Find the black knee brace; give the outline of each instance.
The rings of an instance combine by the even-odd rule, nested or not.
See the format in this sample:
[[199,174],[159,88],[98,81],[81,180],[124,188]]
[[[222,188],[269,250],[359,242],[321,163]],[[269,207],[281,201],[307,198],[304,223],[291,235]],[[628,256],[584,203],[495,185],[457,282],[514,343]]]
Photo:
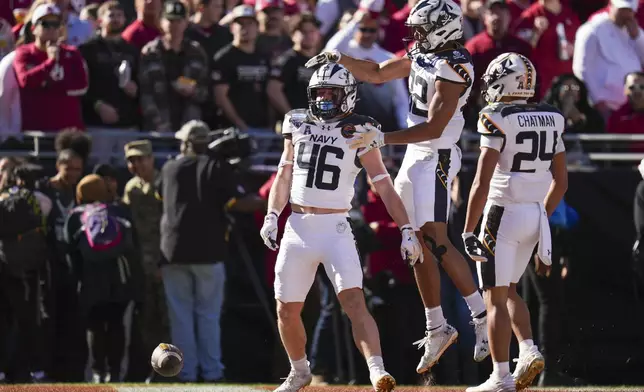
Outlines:
[[423,239],[426,245],[430,251],[436,258],[439,263],[442,262],[442,258],[443,256],[447,251],[447,250],[446,246],[442,245],[437,245],[436,241],[431,237],[425,234],[423,234]]

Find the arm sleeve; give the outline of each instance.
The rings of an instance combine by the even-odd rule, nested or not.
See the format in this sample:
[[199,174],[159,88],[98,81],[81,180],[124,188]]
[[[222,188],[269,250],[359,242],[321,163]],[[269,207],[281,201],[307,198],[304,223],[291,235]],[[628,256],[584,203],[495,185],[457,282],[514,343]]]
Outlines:
[[19,87],[25,89],[38,89],[42,88],[47,84],[53,82],[50,75],[55,65],[55,61],[52,59],[48,59],[42,63],[32,68],[28,67],[29,60],[32,54],[27,51],[19,50],[14,60],[14,67]]
[[502,148],[503,144],[503,140],[501,137],[497,137],[483,134],[482,133],[480,143],[480,147],[484,147],[489,148],[496,150],[500,152]]
[[88,82],[88,70],[87,65],[81,54],[77,49],[68,47],[61,51],[61,55],[69,53],[71,55],[64,64],[65,68],[65,74],[63,81],[66,92],[68,96],[83,96],[87,91],[89,83]]
[[453,83],[464,84],[468,86],[472,85],[472,73],[465,64],[455,63],[445,60],[438,62],[437,66],[436,75],[437,80],[443,80],[448,81]]

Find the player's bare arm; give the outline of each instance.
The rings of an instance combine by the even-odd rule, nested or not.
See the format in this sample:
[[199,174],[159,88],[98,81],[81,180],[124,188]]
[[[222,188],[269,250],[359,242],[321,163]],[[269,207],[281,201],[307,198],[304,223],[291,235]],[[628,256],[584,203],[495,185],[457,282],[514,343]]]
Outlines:
[[360,160],[367,173],[383,202],[389,214],[400,229],[402,237],[401,250],[401,255],[403,259],[407,264],[411,265],[415,264],[419,259],[422,263],[421,257],[422,251],[414,230],[410,223],[408,216],[403,203],[399,196],[394,189],[393,183],[384,165],[380,151],[378,149],[374,149],[361,156]]
[[331,62],[335,62],[344,66],[353,74],[355,78],[361,81],[376,84],[384,83],[396,79],[408,77],[411,69],[411,61],[408,57],[390,59],[382,63],[378,63],[367,60],[359,60],[334,50],[321,53],[309,60],[306,64],[308,68]]
[[544,201],[545,208],[548,216],[551,216],[563,198],[568,186],[568,177],[566,153],[564,152],[560,152],[555,154],[552,160],[551,171],[553,179],[549,190]]
[[482,147],[478,162],[476,174],[470,192],[465,223],[464,232],[469,233],[473,232],[479,221],[484,210],[487,200],[490,187],[490,183],[500,156],[500,152],[492,148]]
[[288,202],[291,186],[293,170],[294,150],[292,141],[289,139],[284,139],[284,149],[280,161],[279,166],[275,180],[272,185],[269,195],[268,204],[268,213],[275,211],[279,215]]
[[389,214],[394,220],[398,227],[402,227],[409,224],[409,219],[401,199],[395,191],[392,181],[382,160],[380,150],[374,149],[363,155],[360,159],[363,166],[386,207]]
[[284,149],[275,180],[272,185],[269,195],[267,213],[264,219],[264,223],[260,231],[260,235],[266,246],[272,250],[277,250],[278,246],[277,244],[278,220],[279,216],[286,205],[289,199],[292,180],[293,168],[294,150],[291,138],[284,139]]
[[459,99],[467,87],[465,84],[456,83],[442,80],[437,80],[435,84],[436,93],[434,95],[429,106],[427,122],[419,124],[404,130],[388,133],[384,135],[384,144],[406,144],[415,143],[438,138],[442,135],[443,131],[453,116],[458,106]]

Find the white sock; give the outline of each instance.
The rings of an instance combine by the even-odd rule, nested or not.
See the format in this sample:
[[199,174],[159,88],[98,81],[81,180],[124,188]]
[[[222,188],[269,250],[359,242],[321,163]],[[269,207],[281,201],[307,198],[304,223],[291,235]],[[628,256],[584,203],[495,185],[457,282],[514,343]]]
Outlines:
[[291,365],[292,369],[299,373],[309,373],[310,371],[309,364],[307,360],[307,356],[305,355],[302,359],[298,360],[293,360],[289,358],[289,361]]
[[429,332],[442,326],[446,323],[441,306],[431,308],[425,308],[426,322],[426,328]]
[[510,373],[509,366],[509,362],[493,362],[493,370],[492,374],[496,376],[500,379],[502,379]]
[[369,368],[370,373],[374,371],[380,370],[384,370],[384,366],[383,359],[381,356],[372,356],[367,359],[368,370]]
[[474,318],[482,313],[486,311],[485,304],[481,295],[477,289],[475,292],[468,296],[464,297],[464,298],[471,313],[471,317]]
[[532,339],[527,339],[520,342],[519,341],[519,345],[520,355],[530,350],[534,345],[534,343]]

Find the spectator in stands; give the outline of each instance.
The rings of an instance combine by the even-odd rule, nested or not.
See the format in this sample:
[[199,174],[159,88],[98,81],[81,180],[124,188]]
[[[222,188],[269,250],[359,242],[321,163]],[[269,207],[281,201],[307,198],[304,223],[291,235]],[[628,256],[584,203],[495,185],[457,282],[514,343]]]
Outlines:
[[[5,42],[11,42],[11,51],[6,52],[4,55],[0,54],[0,143],[3,143],[7,138],[14,137],[19,137],[22,129],[21,119],[20,98],[20,90],[13,65],[16,53],[13,49],[13,43],[14,39],[11,31],[5,31],[5,34],[11,34],[4,37]],[[0,35],[4,34],[0,31]]]
[[51,4],[56,6],[60,11],[62,28],[60,32],[59,40],[68,45],[77,46],[87,41],[93,36],[95,31],[90,23],[79,19],[77,15],[71,11],[70,4],[71,0],[46,0],[41,2],[37,1],[33,3],[30,11],[27,15],[24,25],[18,25],[14,26],[14,33],[18,33],[20,42],[28,43],[33,42],[33,12],[42,4]]
[[24,16],[31,5],[33,0],[10,0],[8,1],[4,1],[0,3],[0,18],[5,19],[12,26],[16,24],[22,23],[22,20],[19,20],[19,18]]
[[576,32],[580,25],[578,17],[568,5],[559,0],[539,0],[522,13],[514,25],[514,32],[520,38],[531,44],[534,49],[531,57],[537,69],[538,83],[537,99],[541,99],[550,86],[552,79],[559,75],[572,72],[572,60]]
[[12,51],[13,51],[15,45],[14,38],[11,28],[11,26],[7,20],[0,18],[0,59],[1,59]]
[[308,107],[307,88],[314,69],[305,67],[305,63],[318,52],[321,38],[319,27],[319,21],[311,14],[308,13],[294,16],[289,21],[291,25],[291,37],[294,43],[293,47],[274,60],[271,65],[270,77],[267,88],[268,97],[273,107],[282,115],[293,109]]
[[139,72],[140,98],[144,130],[169,131],[179,129],[182,125],[191,120],[202,119],[202,105],[208,97],[208,60],[205,53],[198,43],[185,38],[184,33],[188,24],[188,16],[186,7],[180,0],[165,2],[161,24],[164,35],[152,41],[143,48]]
[[402,8],[394,13],[390,18],[389,23],[385,28],[385,35],[381,44],[384,49],[390,52],[395,53],[406,50],[406,46],[403,40],[409,33],[409,29],[405,24],[411,10],[418,0],[408,0]]
[[209,130],[206,124],[200,121],[189,121],[175,135],[181,142],[182,157],[167,162],[162,169],[156,187],[159,195],[163,200],[163,215],[161,221],[161,269],[170,319],[172,343],[180,347],[184,355],[184,365],[178,377],[181,382],[196,382],[201,368],[201,377],[206,382],[217,382],[223,379],[223,365],[221,361],[221,340],[219,323],[224,296],[225,272],[224,263],[227,259],[226,229],[228,224],[224,213],[229,209],[252,213],[257,207],[256,196],[244,196],[242,188],[227,162],[207,155],[207,146],[210,141]]
[[510,13],[510,21],[514,21],[519,19],[521,14],[529,7],[530,7],[534,0],[506,0]]
[[[485,29],[480,33],[476,35],[466,42],[465,46],[472,56],[472,63],[478,75],[482,75],[487,68],[491,61],[501,54],[507,52],[515,52],[531,58],[532,51],[532,47],[524,41],[509,32],[509,27],[511,20],[510,10],[506,0],[488,0],[483,7],[482,14],[482,19]],[[474,83],[473,90],[470,96],[470,101],[476,104],[476,111],[486,104],[483,99],[480,93],[482,80],[479,76]]]
[[[644,72],[634,72],[627,75],[624,88],[627,98],[627,102],[621,106],[618,110],[612,113],[608,123],[607,131],[610,133],[644,134]],[[638,150],[642,151],[642,144],[638,143]]]
[[20,93],[23,130],[58,131],[62,129],[74,127],[80,129],[84,128],[81,113],[80,97],[85,94],[88,87],[87,73],[84,61],[79,51],[73,47],[58,43],[61,20],[61,12],[58,7],[50,4],[42,4],[34,11],[31,21],[34,27],[33,32],[36,42],[20,46],[16,51],[14,66],[20,88]]
[[483,30],[483,26],[480,18],[482,7],[485,1],[479,0],[461,0],[461,5],[463,16],[463,37],[466,41]]
[[[212,69],[215,54],[223,47],[229,44],[232,40],[232,35],[229,29],[219,24],[224,8],[224,0],[197,0],[197,11],[190,24],[186,30],[185,34],[188,39],[198,42],[204,50],[208,59],[209,69]],[[219,122],[217,112],[214,107],[214,100],[212,86],[208,86],[208,97],[203,105],[202,114],[202,119],[213,129],[217,128]]]
[[99,22],[98,10],[100,5],[95,3],[91,4],[87,4],[81,11],[79,15],[79,19],[88,22],[92,27],[94,31],[98,31],[100,27]]
[[127,42],[133,45],[140,51],[148,43],[161,35],[160,24],[160,18],[162,6],[162,0],[136,0],[137,19],[133,22],[123,31],[122,36]]
[[291,38],[286,34],[284,8],[283,0],[257,0],[255,9],[257,14],[257,19],[259,23],[259,34],[256,45],[260,54],[272,60],[289,49],[292,45]]
[[584,84],[576,77],[572,74],[565,74],[555,78],[552,83],[551,87],[545,95],[544,100],[548,103],[554,106],[562,112],[566,120],[565,132],[570,133],[603,133],[605,121],[599,112],[590,106],[588,99],[588,92]]
[[644,35],[635,18],[635,13],[638,7],[637,0],[611,0],[609,14],[600,15],[585,23],[578,32],[574,58],[574,74],[585,83],[589,91],[590,99],[595,107],[607,121],[613,111],[618,110],[627,100],[624,90],[624,80],[629,73],[641,71],[644,60]]
[[134,79],[138,74],[138,68],[139,54],[137,49],[125,41],[120,35],[124,27],[125,21],[125,15],[118,1],[112,0],[102,4],[98,12],[100,24],[100,34],[78,48],[86,61],[89,75],[89,89],[83,99],[83,116],[85,123],[88,127],[120,128],[137,128],[139,123],[138,108],[138,86]]
[[169,324],[164,291],[159,267],[160,253],[160,226],[162,210],[162,202],[156,196],[156,188],[155,181],[159,174],[154,167],[154,159],[152,145],[149,140],[137,140],[127,144],[124,149],[128,169],[134,177],[128,181],[124,189],[123,202],[130,207],[134,223],[141,248],[144,279],[145,283],[143,301],[141,305],[141,323],[143,346],[148,354],[161,342],[169,340]]
[[[638,8],[635,16],[638,22],[638,25],[642,28],[644,28],[644,0],[638,0]],[[608,1],[609,4],[593,13],[593,14],[589,16],[588,21],[596,17],[604,14],[608,14],[611,8],[610,1]],[[606,3],[606,1],[603,2]]]
[[102,178],[106,185],[109,196],[109,201],[119,205],[121,203],[118,191],[118,173],[116,169],[112,166],[108,164],[96,164],[92,170],[92,174],[98,175]]
[[[361,3],[361,9],[354,13],[352,20],[332,37],[327,44],[324,50],[337,50],[358,59],[370,60],[380,63],[393,58],[393,54],[382,49],[376,42],[378,37],[379,25],[379,20],[371,15],[382,12],[382,3],[376,3],[368,0]],[[362,83],[358,92],[358,100],[355,111],[374,118],[382,125],[382,129],[386,132],[406,127],[408,108],[408,96],[406,87],[401,79],[381,84]]]
[[358,8],[360,1],[358,0],[318,0],[315,9],[315,16],[321,23],[320,29],[325,41],[335,33],[335,29],[343,15],[348,11],[353,11]]
[[268,109],[268,101],[266,91],[266,84],[268,76],[268,60],[257,51],[256,41],[258,32],[258,24],[255,13],[252,7],[245,5],[241,5],[233,8],[231,27],[233,35],[233,42],[223,48],[215,55],[212,74],[216,104],[223,114],[224,126],[232,125],[243,131],[257,130],[264,131],[269,128]]

